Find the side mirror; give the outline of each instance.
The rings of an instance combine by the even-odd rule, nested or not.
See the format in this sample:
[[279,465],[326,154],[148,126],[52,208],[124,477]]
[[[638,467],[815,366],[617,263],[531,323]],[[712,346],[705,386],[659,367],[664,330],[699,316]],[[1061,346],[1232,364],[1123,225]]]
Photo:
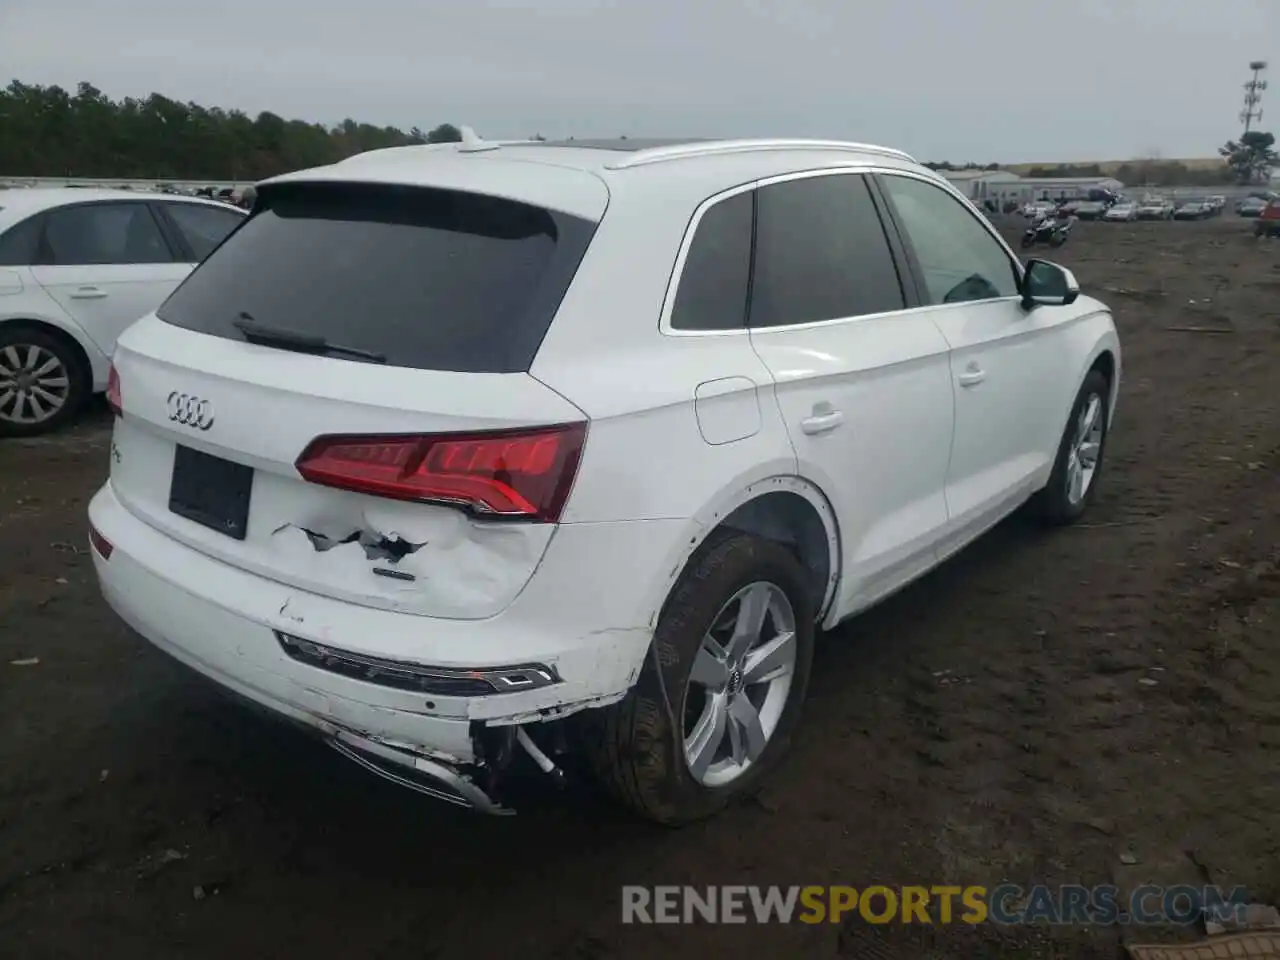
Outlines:
[[1059,306],[1072,304],[1078,297],[1080,292],[1079,285],[1071,271],[1051,262],[1032,258],[1027,264],[1023,276],[1021,292],[1023,308],[1029,310],[1037,306]]

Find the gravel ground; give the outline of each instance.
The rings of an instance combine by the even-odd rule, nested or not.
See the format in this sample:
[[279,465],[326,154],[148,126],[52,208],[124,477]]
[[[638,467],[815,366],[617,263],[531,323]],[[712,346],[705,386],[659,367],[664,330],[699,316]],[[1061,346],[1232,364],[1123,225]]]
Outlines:
[[939,571],[821,642],[803,734],[765,793],[711,822],[672,832],[635,822],[583,789],[538,803],[518,818],[485,818],[454,811],[379,781],[309,740],[237,707],[121,626],[100,599],[85,545],[85,505],[106,474],[109,420],[100,410],[70,433],[0,446],[0,955],[16,957],[397,957],[693,958],[748,948],[763,956],[1117,957],[1116,929],[872,928],[864,926],[622,927],[620,884],[1109,883],[1124,851],[1156,873],[1189,862],[1204,882],[1247,885],[1260,900],[1280,901],[1280,456],[1280,244],[1254,243],[1242,222],[1230,217],[1201,224],[1082,224],[1058,257],[1115,310],[1125,349],[1125,382],[1100,494],[1084,524],[1048,535],[1016,516]]

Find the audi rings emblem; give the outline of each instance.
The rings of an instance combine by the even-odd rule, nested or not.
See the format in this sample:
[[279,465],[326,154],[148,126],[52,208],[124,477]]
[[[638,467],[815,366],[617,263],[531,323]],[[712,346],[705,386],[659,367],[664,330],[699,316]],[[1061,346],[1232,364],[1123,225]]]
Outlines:
[[214,410],[210,401],[175,391],[170,393],[167,399],[168,416],[171,421],[204,431],[210,429],[214,422]]

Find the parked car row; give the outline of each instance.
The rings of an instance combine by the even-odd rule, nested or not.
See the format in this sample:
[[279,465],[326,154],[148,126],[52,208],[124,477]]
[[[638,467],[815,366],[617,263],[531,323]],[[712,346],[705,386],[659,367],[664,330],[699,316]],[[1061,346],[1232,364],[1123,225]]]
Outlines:
[[[1227,198],[1223,195],[1189,198],[1177,202],[1161,196],[1148,195],[1139,201],[1120,195],[1112,195],[1105,198],[1038,200],[1025,204],[1018,210],[1025,218],[1034,219],[1053,214],[1060,216],[1075,216],[1082,220],[1099,220],[1109,222],[1125,222],[1161,220],[1200,220],[1220,215],[1227,206]],[[1243,216],[1258,216],[1266,205],[1266,199],[1251,198],[1237,205],[1237,211]]]

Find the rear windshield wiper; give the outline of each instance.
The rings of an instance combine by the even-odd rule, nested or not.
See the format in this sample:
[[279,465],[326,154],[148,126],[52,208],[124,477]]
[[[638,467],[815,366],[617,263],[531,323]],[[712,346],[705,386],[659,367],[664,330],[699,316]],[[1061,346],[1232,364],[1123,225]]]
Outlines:
[[241,313],[232,325],[243,334],[247,342],[307,353],[344,355],[374,363],[385,363],[387,358],[383,354],[354,347],[333,343],[322,337],[260,324],[246,313]]

